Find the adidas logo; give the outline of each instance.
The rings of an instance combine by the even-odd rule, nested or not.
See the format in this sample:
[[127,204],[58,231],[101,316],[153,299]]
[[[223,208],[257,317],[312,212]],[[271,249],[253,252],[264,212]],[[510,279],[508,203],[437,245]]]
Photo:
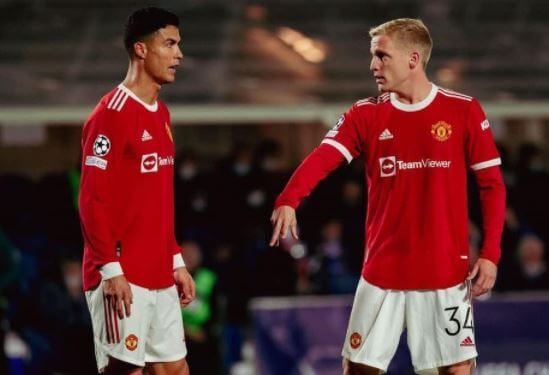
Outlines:
[[386,129],[380,134],[379,139],[380,140],[384,140],[393,139],[394,137],[390,131],[388,130],[390,129]]
[[475,345],[469,335],[461,342],[460,346],[475,346]]
[[145,129],[142,135],[141,139],[144,143],[144,141],[152,140],[152,135],[151,137],[150,133],[146,130]]

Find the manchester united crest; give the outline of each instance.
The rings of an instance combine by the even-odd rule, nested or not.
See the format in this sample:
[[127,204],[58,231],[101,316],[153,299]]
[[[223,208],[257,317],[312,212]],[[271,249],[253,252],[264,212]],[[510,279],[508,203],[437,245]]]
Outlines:
[[350,345],[352,349],[356,349],[360,346],[362,342],[362,338],[360,334],[356,332],[354,332],[350,337]]
[[133,351],[137,348],[138,344],[138,339],[136,335],[132,334],[131,334],[127,336],[125,340],[125,345],[128,350]]
[[166,122],[165,124],[165,128],[168,136],[172,142],[173,144],[173,139],[171,130],[168,124]]
[[433,137],[437,140],[441,142],[443,142],[449,139],[452,133],[452,126],[444,121],[440,121],[431,126],[431,133]]

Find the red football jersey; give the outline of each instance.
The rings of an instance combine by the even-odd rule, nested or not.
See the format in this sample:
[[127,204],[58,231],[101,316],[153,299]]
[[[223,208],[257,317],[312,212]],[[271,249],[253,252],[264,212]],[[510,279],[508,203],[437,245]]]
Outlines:
[[[422,102],[407,105],[397,100],[395,94],[386,93],[378,97],[358,101],[341,117],[335,127],[328,132],[320,147],[331,145],[349,161],[364,154],[368,194],[365,259],[362,275],[369,282],[382,288],[403,290],[416,289],[441,289],[463,282],[468,272],[469,258],[467,194],[467,168],[477,171],[501,164],[488,121],[477,100],[471,97],[433,86],[429,94]],[[310,188],[304,174],[299,169],[277,201],[277,206],[284,204],[296,206],[297,200],[307,195]],[[499,241],[488,245],[482,256],[497,264],[499,257]],[[313,172],[320,178],[335,166],[335,161],[322,161],[325,169]],[[325,160],[331,160],[326,149],[318,148]]]
[[102,98],[84,125],[82,139],[82,171],[79,204],[84,243],[83,276],[84,290],[94,289],[101,280],[100,272],[106,265],[119,267],[129,282],[151,289],[165,288],[174,284],[173,271],[174,255],[181,253],[175,239],[174,228],[173,177],[174,147],[170,127],[170,119],[167,107],[160,100],[151,106],[145,103],[123,85],[119,86]]

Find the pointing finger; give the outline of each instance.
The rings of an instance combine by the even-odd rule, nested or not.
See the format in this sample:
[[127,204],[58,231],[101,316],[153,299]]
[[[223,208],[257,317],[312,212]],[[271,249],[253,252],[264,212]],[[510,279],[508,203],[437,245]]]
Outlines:
[[299,239],[298,233],[297,230],[297,223],[295,222],[293,222],[290,228],[291,228],[291,232],[293,236],[296,240]]
[[282,220],[278,217],[275,223],[272,236],[270,242],[270,246],[275,246],[275,244],[278,245],[278,239],[280,235],[280,232],[282,224]]

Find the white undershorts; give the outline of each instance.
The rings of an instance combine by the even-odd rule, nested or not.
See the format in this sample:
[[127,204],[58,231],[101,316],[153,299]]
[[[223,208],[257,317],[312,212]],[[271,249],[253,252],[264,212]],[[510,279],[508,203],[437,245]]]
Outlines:
[[352,362],[360,363],[386,371],[397,349],[402,332],[407,328],[407,340],[415,372],[423,372],[475,358],[477,355],[473,324],[473,314],[471,302],[470,284],[468,281],[453,287],[437,290],[390,290],[377,287],[361,278],[355,296],[345,341],[341,355]]
[[171,362],[179,360],[185,357],[187,353],[185,342],[181,310],[177,290],[175,286],[162,289],[151,290],[132,284],[130,286],[133,296],[133,302],[131,306],[131,316],[120,319],[109,299],[104,295],[102,282],[97,288],[85,293],[92,320],[96,358],[98,369],[101,373],[108,364],[109,356],[134,365],[142,367],[148,362]]

